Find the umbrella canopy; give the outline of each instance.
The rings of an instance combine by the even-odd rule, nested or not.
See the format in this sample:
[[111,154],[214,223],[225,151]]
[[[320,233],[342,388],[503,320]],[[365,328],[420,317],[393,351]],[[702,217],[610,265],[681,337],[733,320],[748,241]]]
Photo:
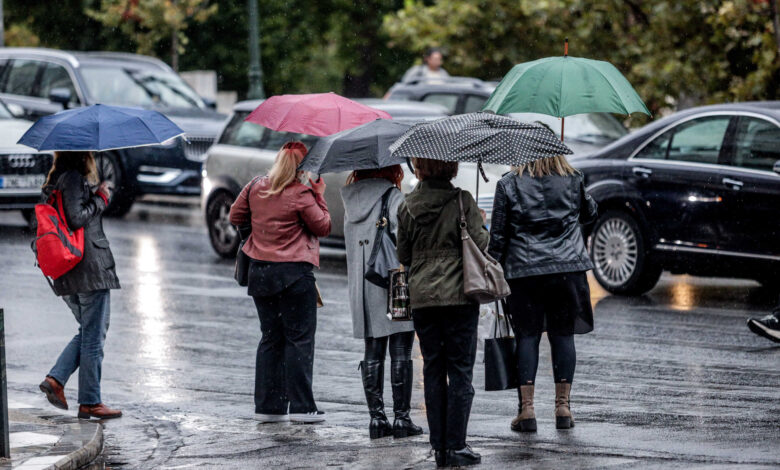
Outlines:
[[405,159],[401,157],[391,155],[389,149],[390,145],[409,129],[412,125],[384,119],[378,119],[361,126],[321,138],[311,148],[299,167],[300,170],[309,171],[319,174],[368,169],[376,169],[404,163]]
[[285,131],[320,136],[326,136],[356,127],[379,118],[391,120],[391,116],[387,113],[356,102],[331,92],[315,94],[295,94],[272,96],[259,105],[245,120],[278,131]]
[[570,149],[559,141],[555,134],[546,127],[541,125],[524,123],[510,118],[489,113],[478,112],[452,116],[430,122],[420,123],[413,126],[389,148],[394,157],[413,158],[425,158],[449,161],[464,161],[510,165],[519,165],[543,158],[573,153]]
[[92,106],[63,111],[42,118],[35,122],[21,138],[18,143],[43,151],[102,151],[159,144],[184,134],[183,130],[159,112],[136,108],[96,104]]
[[483,110],[503,114],[518,112],[535,112],[560,117],[583,113],[600,112],[607,112],[627,115],[636,112],[651,114],[639,96],[625,77],[611,64],[607,62],[568,56],[552,57],[515,65],[502,80],[484,105]]

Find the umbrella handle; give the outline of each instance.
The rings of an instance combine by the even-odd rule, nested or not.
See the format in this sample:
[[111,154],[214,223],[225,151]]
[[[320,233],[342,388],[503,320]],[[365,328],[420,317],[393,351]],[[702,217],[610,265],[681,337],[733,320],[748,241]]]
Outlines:
[[412,165],[411,160],[409,157],[406,157],[406,163],[408,167],[412,174],[416,173]]
[[567,57],[568,55],[569,42],[568,38],[565,38],[564,51],[564,57]]

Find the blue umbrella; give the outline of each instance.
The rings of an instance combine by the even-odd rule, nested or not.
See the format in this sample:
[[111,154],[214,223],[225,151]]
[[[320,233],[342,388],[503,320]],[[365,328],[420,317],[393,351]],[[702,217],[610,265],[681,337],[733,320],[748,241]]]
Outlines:
[[21,138],[18,143],[43,151],[102,151],[161,144],[185,133],[179,127],[159,112],[136,108],[96,104],[92,106],[63,111],[39,119]]

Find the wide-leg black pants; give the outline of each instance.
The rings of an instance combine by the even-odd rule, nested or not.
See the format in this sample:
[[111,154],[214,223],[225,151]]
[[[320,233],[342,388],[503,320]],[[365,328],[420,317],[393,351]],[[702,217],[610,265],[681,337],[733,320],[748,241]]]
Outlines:
[[435,307],[415,309],[413,313],[414,324],[419,340],[424,363],[423,373],[426,409],[432,447],[437,450],[462,449],[466,444],[466,432],[474,394],[472,382],[477,346],[478,304],[457,306]]

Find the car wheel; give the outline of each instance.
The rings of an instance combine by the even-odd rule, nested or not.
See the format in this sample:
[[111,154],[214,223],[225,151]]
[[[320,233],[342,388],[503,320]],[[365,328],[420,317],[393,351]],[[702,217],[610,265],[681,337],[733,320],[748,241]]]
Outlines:
[[100,152],[95,155],[99,176],[103,181],[107,181],[111,183],[113,188],[111,200],[109,205],[104,214],[109,216],[122,217],[130,211],[135,199],[135,194],[129,189],[129,185],[124,184],[122,169],[117,158],[114,154],[106,152]]
[[206,212],[206,218],[209,234],[210,241],[213,248],[222,258],[232,258],[236,256],[237,251],[240,239],[236,228],[230,223],[229,216],[230,208],[236,198],[233,195],[225,191],[221,191],[213,196],[208,204]]
[[645,242],[645,237],[635,219],[630,215],[621,211],[606,211],[597,221],[589,240],[589,247],[590,255],[594,265],[594,274],[600,285],[613,294],[626,295],[641,295],[654,287],[660,277],[662,271],[661,267],[650,259]]

